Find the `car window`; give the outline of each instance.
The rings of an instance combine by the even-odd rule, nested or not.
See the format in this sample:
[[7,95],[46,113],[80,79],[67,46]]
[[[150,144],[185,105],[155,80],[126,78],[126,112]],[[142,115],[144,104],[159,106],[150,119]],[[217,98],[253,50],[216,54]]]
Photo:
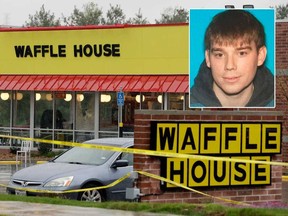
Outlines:
[[118,159],[127,160],[128,161],[128,165],[131,166],[133,165],[133,154],[132,153],[128,153],[125,152],[121,153],[121,154],[118,158]]
[[54,162],[70,163],[85,164],[100,165],[105,163],[115,152],[113,151],[109,151],[96,149],[86,148],[74,147],[63,154],[54,160]]

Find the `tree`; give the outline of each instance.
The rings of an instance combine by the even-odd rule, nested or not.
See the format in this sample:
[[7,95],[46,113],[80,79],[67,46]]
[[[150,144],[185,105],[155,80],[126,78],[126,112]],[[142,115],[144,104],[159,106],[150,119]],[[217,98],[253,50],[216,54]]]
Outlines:
[[127,21],[127,23],[132,24],[139,24],[137,25],[144,24],[149,24],[149,21],[148,23],[147,18],[143,18],[143,15],[140,8],[138,11],[138,13],[136,13],[134,18],[129,18]]
[[180,7],[181,8],[176,7],[174,8],[168,7],[170,8],[165,9],[161,16],[160,20],[155,20],[156,24],[160,24],[161,23],[165,24],[172,23],[187,23],[189,19],[189,14],[188,10],[185,9]]
[[119,5],[113,6],[110,3],[110,8],[107,12],[106,16],[106,20],[104,19],[103,18],[102,23],[107,25],[120,24],[124,24],[126,22],[125,19],[126,17],[123,11]]
[[285,5],[279,5],[275,7],[276,11],[276,19],[283,19],[288,18],[288,3]]
[[92,2],[89,3],[83,5],[83,11],[81,11],[77,8],[75,6],[72,14],[68,17],[67,18],[63,17],[63,20],[66,25],[73,26],[93,25],[100,25],[103,18],[102,13],[103,15],[102,9],[99,8],[98,5]]
[[44,5],[42,5],[39,11],[36,11],[35,15],[29,15],[29,21],[25,22],[25,26],[36,27],[45,27],[60,26],[60,20],[58,17],[56,20],[54,13],[49,12],[51,11],[46,11]]

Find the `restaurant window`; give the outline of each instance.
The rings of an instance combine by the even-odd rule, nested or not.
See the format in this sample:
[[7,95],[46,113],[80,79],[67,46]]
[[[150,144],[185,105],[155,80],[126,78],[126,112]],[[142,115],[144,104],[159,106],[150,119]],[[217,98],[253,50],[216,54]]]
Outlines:
[[[12,134],[13,136],[24,137],[29,137],[30,133],[30,93],[26,92],[13,92],[12,97],[12,107],[13,111],[12,118],[12,126],[13,124]],[[11,141],[11,145],[20,147],[21,145],[21,140],[17,139],[12,139]]]
[[102,92],[100,93],[99,102],[99,127],[100,131],[118,132],[118,110],[116,94],[115,92]]
[[136,100],[139,104],[141,99],[142,99],[141,104],[141,109],[158,110],[164,109],[163,108],[163,95],[161,93],[155,92],[151,92],[147,93],[142,93]]
[[[75,112],[76,118],[76,130],[94,130],[95,118],[95,93],[81,92],[78,93],[77,92],[75,97],[76,101],[76,114]],[[70,127],[72,128],[72,124]]]
[[171,110],[183,110],[184,108],[184,94],[180,93],[172,93],[168,94],[168,109]]
[[35,122],[35,128],[50,129],[52,129],[53,125],[53,96],[51,92],[38,92],[34,94],[35,98],[35,110],[34,114]]
[[11,110],[10,108],[11,104],[11,100],[12,96],[11,97],[11,92],[8,92],[0,91],[0,111],[1,115],[0,122],[0,127],[10,127],[10,114]]
[[133,132],[134,130],[134,118],[135,110],[140,108],[140,102],[138,98],[140,95],[140,93],[136,92],[128,92],[126,93],[125,94],[125,101],[123,109],[123,132]]
[[30,93],[24,92],[14,92],[13,95],[13,101],[12,99],[13,105],[13,127],[24,128],[29,128],[30,126]]
[[[55,92],[53,96],[55,99],[54,118],[54,140],[65,141],[73,141],[72,125],[73,119],[73,113],[72,111],[74,96],[72,93],[66,92]],[[62,146],[57,145],[53,147],[56,148],[62,148]]]
[[[184,93],[185,99],[184,103],[185,101],[185,110],[191,110],[193,109],[189,108],[189,95],[187,92],[185,95]],[[195,110],[194,108],[193,110]]]
[[[9,126],[10,128],[10,122],[11,104],[11,92],[8,92],[0,91],[0,112],[1,116],[0,121],[0,134],[11,136]],[[8,138],[4,138],[0,137],[0,146],[8,146],[11,144],[11,140]]]
[[[36,92],[34,95],[35,102],[34,109],[34,116],[35,138],[39,138],[43,139],[52,140],[53,136],[53,133],[51,129],[53,128],[53,94],[50,92]],[[38,141],[34,147],[40,148],[48,146],[48,144],[44,143],[38,143]]]

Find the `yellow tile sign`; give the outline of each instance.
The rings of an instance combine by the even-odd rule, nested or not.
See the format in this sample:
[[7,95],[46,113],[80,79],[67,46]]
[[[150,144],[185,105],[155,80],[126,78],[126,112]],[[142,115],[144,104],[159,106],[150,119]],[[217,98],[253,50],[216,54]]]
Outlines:
[[[203,160],[187,158],[168,158],[162,159],[161,171],[162,176],[188,187],[230,186],[245,185],[269,185],[271,182],[271,165],[267,164],[251,163],[242,162],[247,160],[266,161],[270,162],[272,155],[281,153],[281,123],[276,122],[263,122],[259,123],[253,122],[231,122],[227,123],[217,122],[155,122],[151,122],[151,150],[155,150],[158,152],[163,152],[163,155],[168,152],[175,153],[227,157],[236,160],[232,161],[217,161],[207,159]],[[176,186],[167,183],[164,187],[171,188]]]
[[0,32],[1,51],[0,56],[1,61],[0,70],[0,74],[85,74],[89,75],[94,74],[108,75],[115,74],[127,74],[131,75],[154,74],[188,74],[188,25],[147,25],[141,26],[122,25],[109,28],[105,27],[85,28],[44,28],[2,29]]

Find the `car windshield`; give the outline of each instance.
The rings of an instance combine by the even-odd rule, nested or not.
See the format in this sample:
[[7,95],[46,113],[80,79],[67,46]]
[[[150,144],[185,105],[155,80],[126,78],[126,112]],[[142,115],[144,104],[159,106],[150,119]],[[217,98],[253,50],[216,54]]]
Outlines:
[[106,162],[115,152],[113,151],[101,150],[97,149],[85,148],[78,147],[74,147],[72,148],[61,155],[54,160],[52,162],[67,163],[83,164],[100,165]]

